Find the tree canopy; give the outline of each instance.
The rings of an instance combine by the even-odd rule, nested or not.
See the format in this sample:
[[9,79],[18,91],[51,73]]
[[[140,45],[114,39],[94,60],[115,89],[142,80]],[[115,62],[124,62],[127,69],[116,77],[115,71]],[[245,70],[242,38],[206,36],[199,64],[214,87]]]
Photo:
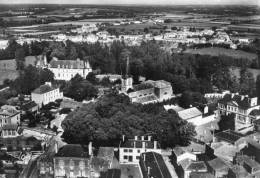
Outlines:
[[[96,102],[88,104],[69,114],[65,119],[62,124],[64,131],[63,137],[67,143],[88,143],[90,140],[99,145],[106,145],[117,146],[122,135],[126,135],[128,137],[132,137],[136,135],[151,134],[155,136],[160,142],[163,147],[172,147],[178,144],[185,145],[189,143],[190,139],[195,133],[194,126],[179,118],[176,113],[172,111],[168,112],[163,109],[163,107],[156,105],[144,106],[135,104],[131,104],[128,97],[124,95],[112,94],[105,95]],[[161,107],[156,109],[151,109],[155,112],[150,113],[151,107]]]

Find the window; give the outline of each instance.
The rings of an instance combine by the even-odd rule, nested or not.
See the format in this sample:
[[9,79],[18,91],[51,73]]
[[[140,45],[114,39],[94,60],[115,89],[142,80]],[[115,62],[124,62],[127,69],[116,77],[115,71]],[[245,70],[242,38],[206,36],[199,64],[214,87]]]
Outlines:
[[137,152],[140,153],[140,150],[138,148]]
[[124,159],[128,159],[128,156],[124,156]]
[[165,92],[164,95],[167,95],[169,93]]
[[126,149],[123,150],[124,152],[128,152],[128,150]]
[[140,156],[136,156],[136,159],[139,160],[140,158]]
[[129,152],[132,153],[134,151],[131,149],[129,149]]

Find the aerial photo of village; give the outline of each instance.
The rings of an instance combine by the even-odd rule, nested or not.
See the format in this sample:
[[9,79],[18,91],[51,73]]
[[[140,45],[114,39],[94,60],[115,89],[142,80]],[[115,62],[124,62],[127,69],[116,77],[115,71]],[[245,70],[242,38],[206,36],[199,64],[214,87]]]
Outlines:
[[260,0],[101,0],[0,0],[0,178],[260,178]]

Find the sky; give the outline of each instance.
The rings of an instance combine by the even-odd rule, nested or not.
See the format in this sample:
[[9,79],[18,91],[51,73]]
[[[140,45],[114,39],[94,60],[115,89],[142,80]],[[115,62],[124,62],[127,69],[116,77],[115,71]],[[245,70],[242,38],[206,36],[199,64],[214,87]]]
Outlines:
[[177,5],[198,4],[203,4],[208,5],[217,4],[221,5],[230,4],[234,4],[253,5],[257,5],[257,3],[260,7],[260,0],[0,0],[0,3],[13,4],[20,4],[33,3],[31,4],[37,3],[41,3],[41,4],[45,3],[52,4],[52,3],[57,4],[145,4],[150,5],[148,4],[170,5]]

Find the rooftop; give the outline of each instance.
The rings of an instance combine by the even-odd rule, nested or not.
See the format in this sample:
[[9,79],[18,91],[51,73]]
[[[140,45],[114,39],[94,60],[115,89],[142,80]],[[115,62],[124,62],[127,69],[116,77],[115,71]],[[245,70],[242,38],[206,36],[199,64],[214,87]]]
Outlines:
[[187,170],[194,171],[200,171],[204,170],[207,171],[207,167],[205,163],[203,161],[199,161],[197,162],[192,162],[187,168]]
[[39,94],[43,94],[54,90],[58,88],[56,88],[48,84],[43,84],[45,85],[42,85],[33,91],[32,92],[32,93]]
[[221,140],[223,140],[229,143],[233,144],[242,137],[243,137],[243,135],[231,130],[226,130],[215,134],[215,137]]
[[229,104],[238,106],[245,109],[249,108],[251,107],[250,100],[252,99],[247,96],[240,95],[236,94],[235,95],[233,94],[226,94],[220,101],[219,99],[219,103],[225,104],[229,103]]
[[54,156],[57,157],[74,157],[83,158],[81,157],[85,158],[89,157],[88,150],[88,149],[81,145],[77,144],[68,144],[59,149],[58,153]]
[[223,160],[219,158],[216,158],[210,161],[208,161],[208,163],[212,169],[216,170],[220,170],[227,169],[229,168],[227,164],[226,166],[226,164]]
[[248,156],[246,155],[240,155],[242,156],[238,156],[236,159],[236,160],[238,163],[242,163],[242,162],[246,164],[252,168],[256,168],[256,167],[260,168],[260,164]]
[[193,108],[186,109],[178,112],[179,117],[183,119],[183,120],[187,120],[200,116],[202,116],[202,112],[195,107],[191,107]]
[[76,59],[78,60],[60,60],[54,59],[50,61],[50,68],[59,68],[76,69],[81,69],[90,68],[90,67],[89,63],[82,60]]
[[140,103],[144,103],[157,101],[158,98],[154,95],[147,95],[149,96],[140,97],[142,98],[137,98],[135,102]]
[[148,152],[141,154],[141,159],[140,163],[141,169],[144,175],[148,173],[148,169],[150,169],[150,177],[161,178],[171,178],[171,175],[161,155],[157,153],[153,152]]
[[207,172],[192,172],[191,171],[190,176],[189,178],[215,178],[215,176]]
[[119,169],[110,169],[105,172],[101,172],[100,178],[120,178],[121,176],[121,170]]

